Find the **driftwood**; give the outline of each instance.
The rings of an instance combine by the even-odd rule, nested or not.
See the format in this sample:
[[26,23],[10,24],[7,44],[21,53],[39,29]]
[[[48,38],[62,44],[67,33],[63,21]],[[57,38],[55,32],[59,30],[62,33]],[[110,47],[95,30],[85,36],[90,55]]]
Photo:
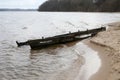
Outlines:
[[85,39],[89,37],[95,36],[98,32],[104,31],[107,29],[104,27],[100,27],[102,28],[98,28],[84,31],[72,32],[74,33],[69,32],[68,34],[64,34],[51,37],[47,37],[47,38],[42,37],[42,39],[30,40],[29,40],[25,42],[20,42],[16,41],[16,42],[18,46],[19,47],[25,45],[30,45],[31,49],[39,49],[47,47],[52,45],[57,44],[65,43],[73,41],[81,40]]

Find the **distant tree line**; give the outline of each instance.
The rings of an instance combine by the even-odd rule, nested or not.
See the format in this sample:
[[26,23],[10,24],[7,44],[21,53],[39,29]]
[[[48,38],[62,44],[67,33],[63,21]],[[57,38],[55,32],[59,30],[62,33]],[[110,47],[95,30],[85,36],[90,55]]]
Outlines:
[[39,7],[38,11],[78,11],[93,12],[119,12],[120,10],[120,0],[49,0],[47,1],[41,5]]
[[37,9],[14,9],[4,8],[0,8],[0,11],[37,11]]

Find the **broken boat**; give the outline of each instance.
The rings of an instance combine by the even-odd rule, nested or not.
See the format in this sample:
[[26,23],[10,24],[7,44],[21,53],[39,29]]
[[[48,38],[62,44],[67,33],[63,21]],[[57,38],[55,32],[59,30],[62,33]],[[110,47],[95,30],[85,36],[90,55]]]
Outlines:
[[16,42],[18,46],[19,47],[25,45],[30,45],[31,49],[40,49],[53,45],[58,44],[62,44],[74,41],[81,40],[91,37],[95,36],[98,32],[104,31],[107,29],[105,27],[101,27],[101,28],[92,29],[90,30],[82,31],[72,32],[74,33],[68,32],[70,33],[55,36],[51,37],[47,37],[47,38],[42,37],[42,39],[29,40],[25,42],[20,42],[16,41]]

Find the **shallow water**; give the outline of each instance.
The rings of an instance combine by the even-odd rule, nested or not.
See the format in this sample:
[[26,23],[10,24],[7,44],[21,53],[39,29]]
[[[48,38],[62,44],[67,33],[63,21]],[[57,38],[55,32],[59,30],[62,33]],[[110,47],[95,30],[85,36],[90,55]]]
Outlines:
[[[24,46],[20,48],[18,48],[15,42],[16,40],[21,41],[25,41],[29,39],[33,39],[40,38],[43,36],[45,37],[52,36],[60,34],[67,33],[70,31],[74,32],[75,31],[80,30],[84,30],[99,27],[101,27],[102,24],[106,24],[112,22],[120,21],[120,14],[118,13],[61,13],[53,12],[55,13],[45,12],[0,12],[0,64],[0,79],[3,80],[55,80],[77,80],[81,79],[84,80],[88,80],[90,76],[96,72],[100,68],[101,64],[101,62],[99,56],[98,56],[96,51],[94,51],[81,42],[77,42],[74,44],[69,46],[67,45],[60,45],[45,49],[35,51],[31,51],[29,46]],[[81,65],[83,65],[82,67],[81,69]]]

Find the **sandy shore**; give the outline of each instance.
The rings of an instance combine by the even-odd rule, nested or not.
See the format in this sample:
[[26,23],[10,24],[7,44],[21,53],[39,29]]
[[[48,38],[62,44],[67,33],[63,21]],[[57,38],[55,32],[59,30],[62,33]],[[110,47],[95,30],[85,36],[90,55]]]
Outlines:
[[120,22],[116,22],[118,23],[111,23],[107,25],[110,26],[108,30],[103,32],[98,33],[96,36],[91,39],[85,41],[84,43],[86,44],[95,50],[99,52],[99,55],[102,61],[102,65],[100,69],[97,73],[92,76],[90,80],[120,80]]

